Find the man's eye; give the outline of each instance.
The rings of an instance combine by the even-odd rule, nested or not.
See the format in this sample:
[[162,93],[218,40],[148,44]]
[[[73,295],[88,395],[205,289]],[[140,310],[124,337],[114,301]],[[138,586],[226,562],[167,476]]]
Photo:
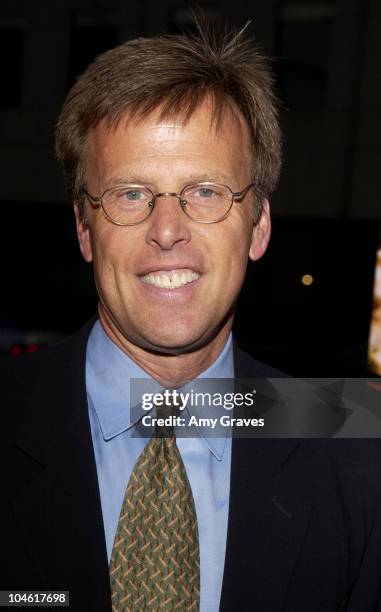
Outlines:
[[204,187],[199,189],[198,188],[198,192],[199,196],[207,198],[209,198],[216,194],[215,193],[212,189]]
[[124,195],[127,200],[134,201],[142,199],[142,198],[144,195],[141,191],[137,190],[132,190],[124,193]]
[[149,203],[152,198],[151,194],[143,189],[134,188],[130,188],[126,187],[115,190],[110,197],[112,198],[112,204],[125,207],[134,204],[138,204],[141,206]]

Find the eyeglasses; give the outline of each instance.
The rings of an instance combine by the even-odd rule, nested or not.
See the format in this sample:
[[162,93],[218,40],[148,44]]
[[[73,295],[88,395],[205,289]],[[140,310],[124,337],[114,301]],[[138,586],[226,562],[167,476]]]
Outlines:
[[106,218],[114,224],[122,226],[134,226],[146,220],[152,212],[159,197],[176,197],[184,213],[195,222],[208,224],[219,222],[226,218],[232,208],[233,202],[242,200],[253,186],[253,182],[239,192],[233,192],[228,186],[210,182],[203,182],[185,186],[180,193],[170,192],[162,192],[155,194],[146,186],[134,184],[120,184],[108,189],[99,197],[93,196],[83,188],[81,193],[86,197],[93,208],[101,208]]

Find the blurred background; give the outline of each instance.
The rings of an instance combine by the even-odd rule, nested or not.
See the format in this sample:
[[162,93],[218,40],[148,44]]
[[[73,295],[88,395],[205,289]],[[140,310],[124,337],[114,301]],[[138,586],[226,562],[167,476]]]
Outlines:
[[[269,250],[261,261],[249,266],[246,284],[240,300],[235,327],[236,337],[250,354],[290,373],[302,376],[366,376],[378,371],[375,359],[381,346],[374,346],[369,360],[369,339],[372,316],[381,331],[380,298],[374,290],[376,255],[380,243],[381,195],[381,0],[237,0],[231,1],[197,2],[212,22],[226,21],[238,27],[251,19],[250,32],[273,61],[277,92],[282,104],[281,121],[285,139],[284,164],[280,186],[272,201],[273,234]],[[53,152],[54,128],[64,97],[77,76],[101,52],[130,38],[177,32],[192,28],[188,2],[172,0],[39,0],[2,0],[0,7],[0,55],[2,82],[0,97],[1,223],[2,298],[0,304],[0,355],[14,357],[34,351],[77,330],[95,312],[96,302],[90,268],[81,261],[74,230],[73,214]]]

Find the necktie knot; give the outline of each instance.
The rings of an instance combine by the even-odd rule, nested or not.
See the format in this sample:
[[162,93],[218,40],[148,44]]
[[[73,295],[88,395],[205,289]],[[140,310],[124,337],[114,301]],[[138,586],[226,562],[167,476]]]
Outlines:
[[161,421],[156,422],[155,433],[155,437],[172,437],[174,434],[174,427],[176,419],[179,416],[182,405],[180,398],[172,392],[172,394],[168,393],[165,393],[163,402],[156,406],[156,416]]

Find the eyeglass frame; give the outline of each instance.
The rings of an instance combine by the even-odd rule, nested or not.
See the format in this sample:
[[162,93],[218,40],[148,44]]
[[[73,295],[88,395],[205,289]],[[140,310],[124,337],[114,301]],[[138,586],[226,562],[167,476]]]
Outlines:
[[[124,227],[129,227],[139,225],[149,218],[153,211],[158,197],[175,197],[177,198],[181,208],[188,218],[197,223],[208,224],[214,224],[222,221],[227,217],[231,210],[234,202],[242,200],[247,194],[250,188],[254,187],[255,183],[251,183],[242,190],[238,192],[234,192],[228,185],[207,181],[196,183],[191,183],[184,186],[179,193],[173,192],[159,192],[154,194],[150,188],[145,185],[128,183],[119,183],[112,187],[107,188],[100,196],[92,196],[83,186],[81,190],[81,195],[86,197],[93,209],[101,208],[104,215],[110,222],[116,225]],[[152,201],[146,206],[150,209],[146,217],[140,221],[133,223],[120,223],[111,218],[109,214],[105,210],[103,202],[106,193],[123,186],[126,186],[137,189],[141,188],[146,189],[152,194]],[[200,221],[193,219],[185,209],[187,201],[182,199],[183,192],[188,188],[198,186],[205,187],[213,185],[223,187],[229,190],[231,194],[231,202],[229,207],[222,217],[214,221]]]

